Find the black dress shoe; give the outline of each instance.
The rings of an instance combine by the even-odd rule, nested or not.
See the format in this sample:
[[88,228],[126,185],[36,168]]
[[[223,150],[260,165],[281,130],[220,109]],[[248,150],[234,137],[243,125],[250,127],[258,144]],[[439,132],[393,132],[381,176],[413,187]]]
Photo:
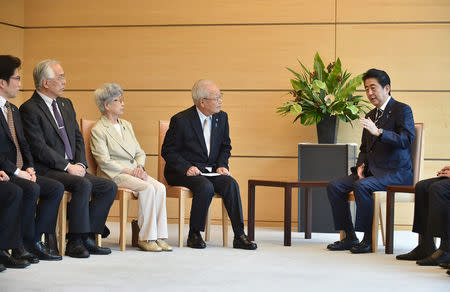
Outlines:
[[397,255],[395,259],[400,260],[415,261],[424,259],[430,255],[435,251],[434,249],[432,250],[427,251],[426,249],[419,245],[411,251],[409,253]]
[[40,260],[53,261],[58,261],[62,260],[62,256],[58,255],[51,254],[47,247],[40,241],[37,241],[33,246],[31,250],[32,250],[33,254],[37,255]]
[[240,235],[242,236],[236,237],[234,238],[233,243],[233,248],[236,248],[250,250],[256,250],[257,248],[257,244],[249,240],[249,238],[244,234]]
[[24,248],[25,247],[21,247],[12,250],[12,257],[16,258],[14,259],[19,259],[28,261],[29,263],[34,264],[39,263],[39,258],[35,254],[31,253]]
[[51,255],[58,256],[60,255],[60,251],[58,249],[56,234],[54,233],[48,234],[50,233],[45,233],[44,236],[44,244],[45,246],[48,250]]
[[355,254],[364,253],[371,253],[372,251],[372,246],[371,242],[363,240],[359,243],[359,244],[355,246],[350,249],[351,253],[357,253]]
[[189,247],[198,249],[202,249],[206,248],[206,244],[203,240],[201,234],[198,232],[194,232],[196,233],[190,233],[187,240],[187,246]]
[[450,275],[450,269],[448,269],[447,272],[448,275]]
[[6,271],[6,269],[3,264],[0,264],[0,272],[3,272],[5,269]]
[[357,239],[350,239],[344,238],[343,240],[337,241],[327,246],[327,249],[334,251],[350,250],[353,247],[358,245],[359,244],[359,240]]
[[101,255],[106,255],[111,253],[111,249],[105,247],[101,247],[97,245],[93,239],[90,236],[85,239],[83,239],[83,244],[90,254]]
[[107,227],[105,224],[104,229],[101,235],[102,238],[106,238],[110,235],[110,231],[108,227]]
[[15,268],[19,269],[20,268],[24,268],[30,265],[30,263],[26,260],[20,259],[16,259],[9,254],[10,253],[4,250],[1,250],[0,253],[0,264],[2,264],[7,268]]
[[450,262],[450,252],[446,252],[440,249],[437,249],[433,254],[426,258],[425,259],[419,260],[416,262],[418,265],[425,266],[436,266],[441,263],[446,263]]
[[84,243],[80,240],[82,239],[74,239],[67,242],[65,254],[68,256],[76,258],[88,258],[90,255],[88,251],[83,244]]
[[447,263],[440,263],[439,266],[446,269],[450,269],[450,262],[445,262]]

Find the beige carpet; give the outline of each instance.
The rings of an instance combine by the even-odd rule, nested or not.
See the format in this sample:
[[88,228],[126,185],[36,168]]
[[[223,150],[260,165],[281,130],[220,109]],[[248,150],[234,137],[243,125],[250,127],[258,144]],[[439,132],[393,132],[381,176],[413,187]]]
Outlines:
[[[385,255],[381,244],[377,254],[354,255],[347,252],[330,252],[325,249],[327,244],[338,239],[338,234],[321,234],[313,233],[312,240],[305,240],[303,233],[292,233],[292,247],[283,247],[283,233],[281,228],[256,228],[256,239],[259,246],[257,251],[247,251],[221,247],[221,226],[213,226],[212,239],[205,250],[196,250],[188,248],[176,248],[170,253],[149,253],[130,247],[124,252],[120,252],[118,246],[118,224],[108,223],[112,231],[111,238],[104,241],[104,245],[113,248],[113,253],[108,256],[92,256],[88,259],[74,259],[66,256],[61,262],[42,262],[22,270],[9,269],[0,274],[0,291],[186,291],[319,291],[429,291],[450,291],[450,276],[445,275],[445,270],[438,267],[421,267],[412,262],[398,262],[393,255]],[[413,233],[406,231],[396,231],[395,253],[403,253],[415,246],[417,238]],[[169,225],[170,244],[175,245],[177,238],[177,225]]]

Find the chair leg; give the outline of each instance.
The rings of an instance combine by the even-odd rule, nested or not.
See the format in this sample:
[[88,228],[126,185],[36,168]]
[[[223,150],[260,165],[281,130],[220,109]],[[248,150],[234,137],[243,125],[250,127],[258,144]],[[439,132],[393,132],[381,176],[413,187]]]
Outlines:
[[385,233],[385,222],[383,221],[382,208],[382,204],[380,203],[378,208],[380,224],[381,228],[381,233],[383,246],[386,246]]
[[372,252],[377,252],[378,246],[378,236],[379,230],[378,226],[379,222],[379,218],[380,202],[379,197],[375,192],[373,195],[374,207],[374,211],[372,227]]
[[227,247],[228,245],[228,217],[226,208],[224,203],[222,199],[222,222],[223,240],[223,247]]
[[59,247],[60,254],[62,257],[65,253],[66,243],[67,221],[67,211],[68,193],[65,192],[61,200],[59,208],[58,217],[58,232],[57,239]]
[[211,213],[212,207],[210,206],[208,210],[206,219],[205,234],[205,240],[206,242],[210,241],[210,228]]
[[120,234],[119,241],[120,249],[121,251],[125,251],[126,247],[126,234],[127,220],[128,202],[129,201],[124,198],[124,192],[119,193],[120,214]]
[[184,239],[184,229],[185,209],[185,197],[182,193],[179,198],[179,221],[178,228],[179,226],[178,235],[178,245],[179,247],[183,247]]

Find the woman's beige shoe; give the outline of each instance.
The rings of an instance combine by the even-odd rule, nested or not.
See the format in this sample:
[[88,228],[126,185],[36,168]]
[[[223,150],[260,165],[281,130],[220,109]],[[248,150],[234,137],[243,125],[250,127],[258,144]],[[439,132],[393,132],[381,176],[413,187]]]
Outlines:
[[145,251],[160,252],[163,250],[156,242],[157,241],[152,240],[148,241],[140,241],[139,239],[138,244],[138,246],[143,250]]
[[163,239],[160,239],[156,240],[157,245],[164,251],[172,251],[172,247],[166,243]]

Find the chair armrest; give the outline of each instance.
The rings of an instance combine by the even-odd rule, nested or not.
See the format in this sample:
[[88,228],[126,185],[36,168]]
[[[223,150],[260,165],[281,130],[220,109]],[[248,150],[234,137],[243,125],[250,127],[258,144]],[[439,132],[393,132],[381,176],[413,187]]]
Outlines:
[[390,185],[392,186],[387,186],[386,192],[397,192],[410,193],[414,193],[415,191],[415,187],[413,186],[394,186]]

